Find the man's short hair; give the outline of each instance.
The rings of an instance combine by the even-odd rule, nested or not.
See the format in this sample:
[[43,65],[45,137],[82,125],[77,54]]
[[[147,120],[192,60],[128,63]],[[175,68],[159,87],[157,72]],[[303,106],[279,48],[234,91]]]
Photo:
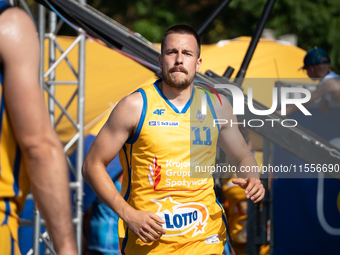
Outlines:
[[200,56],[201,46],[200,39],[197,33],[194,29],[189,26],[185,25],[175,25],[167,30],[164,34],[161,43],[161,53],[163,56],[163,52],[165,41],[168,35],[176,33],[181,34],[185,34],[194,36],[196,40],[198,47],[198,59]]

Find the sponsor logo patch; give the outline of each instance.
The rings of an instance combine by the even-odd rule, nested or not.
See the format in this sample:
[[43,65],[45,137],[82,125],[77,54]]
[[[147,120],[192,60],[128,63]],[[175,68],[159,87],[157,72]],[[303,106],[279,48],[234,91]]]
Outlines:
[[177,121],[149,121],[149,126],[160,126],[173,127],[177,127],[179,126],[179,122]]
[[165,109],[158,109],[154,111],[153,114],[160,115],[162,115],[165,111]]
[[218,234],[217,234],[210,236],[206,238],[205,242],[206,244],[210,244],[219,243],[220,242],[218,238]]
[[205,205],[200,203],[193,202],[185,203],[180,203],[172,199],[170,195],[162,199],[157,200],[155,199],[151,199],[152,202],[156,203],[159,207],[156,215],[160,216],[166,223],[161,225],[166,231],[165,237],[181,236],[193,230],[192,237],[198,235],[196,234],[205,233],[205,228],[209,217],[209,213]]
[[199,108],[196,115],[196,120],[197,118],[200,122],[201,123],[206,119],[206,115],[202,114]]

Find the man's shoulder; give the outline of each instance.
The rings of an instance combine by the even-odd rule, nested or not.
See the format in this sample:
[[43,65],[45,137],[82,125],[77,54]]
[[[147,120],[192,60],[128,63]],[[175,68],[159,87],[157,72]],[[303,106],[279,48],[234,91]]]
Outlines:
[[[0,52],[2,61],[5,61],[17,57],[18,61],[22,60],[24,50],[34,54],[38,50],[39,53],[39,43],[36,28],[34,23],[28,14],[24,11],[16,7],[6,9],[0,16]],[[27,56],[28,59],[31,56]]]
[[322,88],[328,88],[330,90],[339,90],[340,88],[340,75],[338,75],[334,73],[334,75],[328,77],[322,81],[321,81],[319,86]]
[[140,90],[136,90],[136,91],[129,95],[128,95],[121,99],[118,105],[121,109],[122,107],[127,108],[133,110],[133,109],[135,110],[139,108],[142,108],[143,104],[143,98],[142,93]]
[[213,96],[215,100],[216,104],[214,104],[215,111],[228,111],[232,110],[232,108],[230,103],[226,96],[225,96],[222,94],[213,94]]
[[318,86],[325,85],[323,84],[328,84],[334,82],[340,82],[340,75],[339,75],[334,72],[330,72],[324,76],[321,80]]
[[153,84],[149,84],[136,89],[135,91],[121,99],[116,107],[120,110],[126,110],[136,112],[140,112],[143,108],[146,102],[146,95],[149,91],[154,89],[154,85]]
[[28,14],[24,11],[17,7],[12,7],[8,8],[4,11],[1,13],[0,18],[2,22],[7,21],[8,21],[14,24],[26,24],[24,23],[28,20],[32,21]]

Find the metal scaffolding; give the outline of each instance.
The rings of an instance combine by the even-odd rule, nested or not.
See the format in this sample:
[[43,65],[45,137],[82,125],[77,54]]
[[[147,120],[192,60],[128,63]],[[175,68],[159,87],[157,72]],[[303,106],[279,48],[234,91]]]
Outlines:
[[[46,9],[42,5],[38,5],[38,21],[37,23],[41,48],[40,81],[40,85],[45,94],[48,98],[48,108],[52,125],[56,129],[62,118],[67,119],[75,129],[75,134],[64,146],[64,152],[67,158],[68,165],[74,175],[75,181],[69,183],[73,198],[73,221],[78,249],[78,253],[81,254],[82,227],[83,207],[83,180],[81,171],[84,155],[84,104],[85,96],[84,92],[85,78],[85,36],[79,33],[78,35],[67,49],[63,49],[58,42],[57,35],[63,23],[54,12],[48,11],[48,17],[46,14]],[[34,220],[21,219],[21,226],[33,226],[33,247],[27,254],[40,255],[40,242],[44,242],[45,246],[44,254],[56,254],[51,241],[47,232],[41,233],[41,226],[45,226],[45,222],[41,217],[39,211],[35,203],[34,208]],[[56,81],[56,68],[64,59],[76,79],[72,81]],[[74,90],[67,103],[64,106],[58,99],[56,92],[59,86],[72,86]],[[78,50],[78,67],[74,67],[67,57],[71,50]],[[72,117],[68,112],[68,107],[76,100],[77,110],[76,118]],[[68,156],[71,148],[76,150],[76,163],[74,167]],[[19,0],[19,2],[29,14],[33,18],[32,14],[23,0]],[[48,58],[48,70],[44,73],[44,60]],[[49,51],[45,50],[45,40],[48,40]],[[85,5],[86,0],[78,0],[80,4]],[[56,116],[56,108],[60,108],[60,114]],[[60,58],[56,58],[58,50],[60,54]],[[14,4],[13,0],[9,3]]]

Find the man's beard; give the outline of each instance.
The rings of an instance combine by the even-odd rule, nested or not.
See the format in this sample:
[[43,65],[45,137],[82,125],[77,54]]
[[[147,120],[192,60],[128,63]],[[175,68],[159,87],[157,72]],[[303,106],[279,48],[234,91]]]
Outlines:
[[167,73],[163,68],[162,73],[163,81],[168,85],[172,87],[183,89],[186,89],[193,81],[195,76],[191,77],[187,77],[183,79],[179,80],[175,80],[175,79],[170,77],[170,74],[179,69],[181,71],[186,74],[188,74],[188,72],[184,67],[180,66],[176,67],[171,68]]

